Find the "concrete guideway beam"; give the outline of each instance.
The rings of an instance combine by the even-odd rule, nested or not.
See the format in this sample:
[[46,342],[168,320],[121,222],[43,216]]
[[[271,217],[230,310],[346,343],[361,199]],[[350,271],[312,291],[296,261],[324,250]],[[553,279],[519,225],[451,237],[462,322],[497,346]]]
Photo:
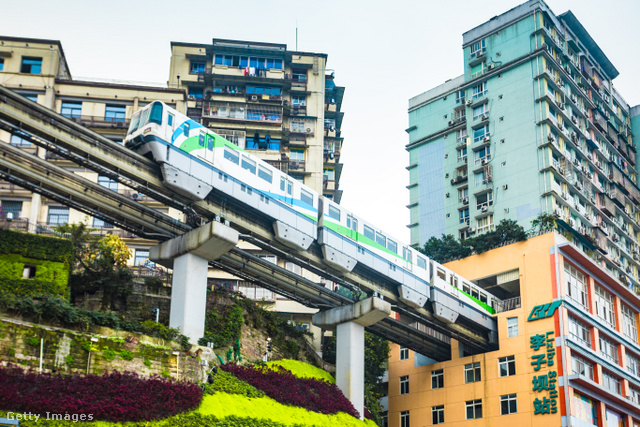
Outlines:
[[170,240],[164,242],[150,249],[150,259],[169,268],[173,268],[172,291],[170,311],[170,327],[178,329],[194,343],[200,338],[204,336],[205,324],[208,262],[219,258],[237,245],[239,236],[237,231],[221,223],[213,221]]
[[312,321],[314,325],[322,327],[331,327],[336,326],[337,341],[336,354],[336,384],[351,402],[363,420],[364,416],[364,334],[366,326],[370,326],[388,317],[391,312],[391,304],[379,298],[370,297],[364,300],[345,306],[337,307],[314,315]]

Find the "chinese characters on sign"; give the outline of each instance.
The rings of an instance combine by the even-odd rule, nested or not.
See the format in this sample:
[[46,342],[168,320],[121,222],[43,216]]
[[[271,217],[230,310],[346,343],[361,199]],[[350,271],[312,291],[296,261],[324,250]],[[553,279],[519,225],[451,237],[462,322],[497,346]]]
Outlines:
[[[557,373],[555,370],[550,370],[545,373],[541,373],[533,376],[532,383],[533,385],[532,392],[547,394],[536,398],[533,403],[534,405],[534,414],[555,414],[557,411],[557,406],[558,391],[556,387]],[[554,331],[550,331],[545,334],[537,334],[530,337],[530,347],[537,353],[532,356],[531,364],[536,372],[540,371],[544,367],[549,367],[554,366],[555,346]],[[534,314],[532,310],[530,317]],[[557,307],[556,305],[553,310]]]

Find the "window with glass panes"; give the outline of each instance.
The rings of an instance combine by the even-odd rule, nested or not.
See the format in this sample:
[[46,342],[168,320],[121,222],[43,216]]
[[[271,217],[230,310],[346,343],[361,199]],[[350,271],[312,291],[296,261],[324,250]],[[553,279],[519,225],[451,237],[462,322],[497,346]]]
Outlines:
[[468,197],[468,187],[463,187],[465,188],[459,188],[458,191],[458,201],[460,202],[464,202]]
[[600,353],[605,357],[611,361],[617,364],[618,362],[618,356],[617,347],[616,343],[611,340],[600,334],[599,339],[600,349]]
[[464,367],[465,379],[465,383],[470,383],[477,382],[481,381],[481,371],[480,362],[475,362],[470,364],[466,364]]
[[512,318],[507,318],[507,323],[508,337],[514,337],[518,336],[519,332],[518,329],[518,320],[517,316]]
[[569,334],[589,348],[591,346],[590,333],[590,328],[586,325],[579,321],[573,317],[569,316]]
[[459,212],[459,223],[462,224],[466,223],[466,222],[469,218],[469,209],[467,208],[463,209],[462,208]]
[[587,284],[585,275],[580,272],[571,265],[565,264],[565,268],[564,270],[567,289],[566,287],[567,294],[570,298],[578,303],[587,310],[589,309],[587,290]]
[[23,201],[12,201],[2,200],[0,208],[1,208],[1,213],[0,217],[4,219],[18,219],[21,217],[22,207]]
[[468,136],[466,127],[465,129],[459,129],[457,132],[457,142],[462,142]]
[[602,379],[603,387],[616,394],[620,394],[621,388],[620,379],[611,374],[607,372],[603,372]]
[[111,190],[116,191],[118,190],[118,182],[108,177],[104,176],[98,176],[98,184],[103,187],[107,188]]
[[431,372],[431,375],[432,389],[439,389],[444,387],[444,378],[443,369],[438,369],[440,370],[435,370]]
[[400,360],[407,360],[409,357],[409,349],[405,347],[400,347],[400,351],[399,357],[400,355]]
[[505,415],[517,413],[517,398],[516,394],[505,395],[501,396],[500,400],[501,404],[501,415]]
[[68,223],[69,217],[69,208],[62,206],[59,207],[55,206],[51,206],[48,210],[47,224],[52,225],[60,225]]
[[402,411],[400,414],[400,427],[410,427],[410,412],[408,411]]
[[640,377],[640,359],[631,353],[630,353],[628,349],[626,352],[627,370],[634,375],[638,377]]
[[477,222],[477,231],[478,233],[493,229],[494,223],[494,219],[492,214],[482,218],[478,219]]
[[457,149],[457,158],[458,162],[462,162],[466,160],[467,158],[467,149],[468,148],[465,147]]
[[621,309],[622,331],[624,335],[637,344],[638,340],[636,318],[635,312],[629,307],[623,304],[622,303]]
[[433,406],[432,409],[432,424],[435,425],[444,423],[444,405],[439,405],[437,406]]
[[593,364],[590,362],[574,354],[572,354],[571,364],[572,368],[572,373],[577,374],[590,379],[593,380]]
[[409,392],[409,376],[404,376],[400,377],[400,394],[408,394]]
[[502,377],[511,376],[515,375],[515,368],[516,370],[515,361],[515,356],[508,356],[499,358],[499,376]]
[[136,249],[135,252],[134,265],[137,266],[144,265],[146,260],[148,260],[149,256],[149,250],[147,249]]
[[80,102],[62,102],[61,111],[61,115],[62,115],[68,118],[77,118],[81,117],[82,103]]
[[466,401],[465,405],[466,413],[466,419],[468,420],[473,419],[477,419],[482,418],[482,402],[481,398],[476,400]]
[[304,149],[290,149],[290,160],[297,161],[304,161]]
[[127,107],[123,106],[111,105],[107,105],[105,111],[105,121],[118,122],[125,122],[126,108]]
[[595,285],[595,307],[598,317],[608,323],[611,327],[615,328],[615,308],[613,298],[613,296],[602,287],[598,285]]
[[16,135],[11,135],[10,141],[10,145],[17,147],[29,147],[31,146],[31,142]]

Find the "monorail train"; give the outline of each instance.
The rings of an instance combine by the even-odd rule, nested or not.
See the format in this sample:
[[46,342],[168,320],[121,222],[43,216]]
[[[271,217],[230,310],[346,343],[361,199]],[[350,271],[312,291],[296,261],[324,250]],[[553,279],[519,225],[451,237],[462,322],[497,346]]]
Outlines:
[[125,141],[125,146],[159,163],[167,187],[193,200],[203,200],[214,189],[272,218],[276,240],[296,249],[307,250],[314,240],[321,245],[326,264],[341,272],[351,271],[358,263],[397,282],[400,300],[413,307],[423,307],[430,299],[435,317],[452,324],[460,316],[493,330],[495,324],[491,319],[497,299],[479,287],[396,239],[276,168],[161,102],[156,100],[134,114]]

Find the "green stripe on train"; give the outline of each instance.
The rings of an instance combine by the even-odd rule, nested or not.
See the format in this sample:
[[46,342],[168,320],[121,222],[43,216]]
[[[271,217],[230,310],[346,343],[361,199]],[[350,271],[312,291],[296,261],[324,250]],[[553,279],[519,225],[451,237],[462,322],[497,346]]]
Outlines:
[[[208,146],[208,141],[205,141],[205,147],[201,146],[199,141],[200,135],[191,136],[186,139],[180,144],[179,148],[185,152],[190,153],[198,149],[203,149]],[[230,142],[224,138],[218,135],[207,134],[214,139],[214,147],[218,148],[226,146],[237,151],[245,152],[247,151],[234,144]]]

